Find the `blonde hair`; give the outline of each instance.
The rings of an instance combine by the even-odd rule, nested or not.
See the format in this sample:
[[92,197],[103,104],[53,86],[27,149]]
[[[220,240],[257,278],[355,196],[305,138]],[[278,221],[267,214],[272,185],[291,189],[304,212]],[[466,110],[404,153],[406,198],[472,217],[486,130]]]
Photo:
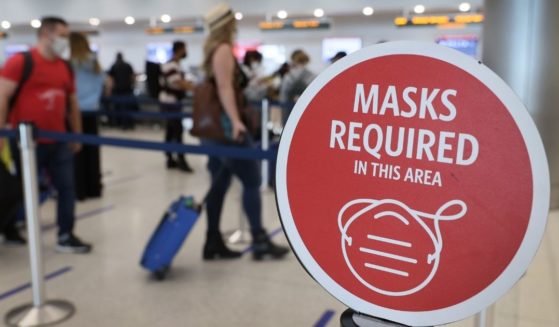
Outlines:
[[[81,33],[77,32],[72,32],[69,38],[70,42],[71,56],[71,61],[77,63],[78,65],[82,65],[91,59],[92,50],[90,49],[90,45],[85,35]],[[94,64],[94,72],[98,74],[102,71],[99,63],[96,58]]]
[[234,19],[229,22],[218,28],[211,30],[205,42],[204,49],[204,58],[203,67],[204,71],[208,77],[213,77],[212,60],[213,54],[218,47],[223,44],[227,44],[233,47],[233,41],[235,30],[236,25],[236,21]]

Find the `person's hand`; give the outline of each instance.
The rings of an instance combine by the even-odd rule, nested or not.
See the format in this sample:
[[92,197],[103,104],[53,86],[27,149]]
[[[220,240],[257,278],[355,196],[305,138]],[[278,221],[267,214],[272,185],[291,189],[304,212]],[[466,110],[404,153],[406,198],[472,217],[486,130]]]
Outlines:
[[81,151],[82,149],[82,144],[78,143],[70,143],[69,146],[72,152],[75,154]]
[[245,125],[244,125],[242,121],[238,120],[238,121],[233,122],[233,140],[236,141],[241,142],[243,139],[244,135],[247,131],[247,129]]
[[182,85],[180,85],[184,91],[190,91],[194,90],[195,86],[195,85],[192,81],[186,80],[184,80],[179,83]]

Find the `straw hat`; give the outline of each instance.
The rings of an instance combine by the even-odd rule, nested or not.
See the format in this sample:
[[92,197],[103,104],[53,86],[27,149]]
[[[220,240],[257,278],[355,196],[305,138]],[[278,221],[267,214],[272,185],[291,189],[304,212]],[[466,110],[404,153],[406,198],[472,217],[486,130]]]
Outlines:
[[234,14],[232,10],[228,5],[224,3],[220,3],[211,9],[204,17],[205,22],[210,32],[215,30],[221,27],[227,23],[234,19]]

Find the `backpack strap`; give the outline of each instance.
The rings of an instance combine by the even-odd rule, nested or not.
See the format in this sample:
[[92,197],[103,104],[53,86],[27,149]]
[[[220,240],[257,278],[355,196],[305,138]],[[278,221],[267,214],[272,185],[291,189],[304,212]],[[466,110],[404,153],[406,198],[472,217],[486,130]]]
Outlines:
[[74,67],[73,67],[72,63],[68,60],[64,60],[65,65],[66,65],[68,70],[70,74],[72,79],[76,78],[75,77]]
[[[66,115],[65,122],[66,128],[68,132],[73,132],[72,127],[70,123],[70,118],[71,107],[70,98],[70,94],[71,93],[67,92],[66,97]],[[63,60],[69,72],[71,77],[71,81],[75,83],[75,73],[74,68],[72,64],[69,60]]]
[[33,61],[32,56],[30,51],[20,53],[23,56],[24,62],[21,78],[15,91],[9,101],[8,112],[8,117],[11,112],[20,93],[24,85],[29,79],[31,75],[33,67]]

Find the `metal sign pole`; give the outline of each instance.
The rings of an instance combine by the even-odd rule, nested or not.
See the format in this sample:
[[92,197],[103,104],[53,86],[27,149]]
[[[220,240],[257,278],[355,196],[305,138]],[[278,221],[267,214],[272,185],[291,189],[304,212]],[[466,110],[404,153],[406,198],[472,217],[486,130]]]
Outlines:
[[340,319],[340,326],[343,327],[409,327],[409,326],[390,321],[361,314],[356,312],[351,309],[347,309],[342,315]]
[[486,314],[486,310],[484,310],[480,312],[475,316],[475,326],[478,327],[485,327],[487,326],[486,323],[487,318]]
[[39,200],[36,153],[35,152],[35,142],[33,134],[33,126],[28,123],[23,123],[18,126],[20,141],[21,163],[21,172],[23,176],[23,183],[25,194],[25,207],[29,249],[33,302],[19,307],[12,310],[6,315],[5,321],[8,326],[28,327],[49,325],[66,320],[72,316],[75,310],[72,304],[64,301],[46,301],[44,281],[44,267],[42,257],[42,241],[40,233],[39,216]]

